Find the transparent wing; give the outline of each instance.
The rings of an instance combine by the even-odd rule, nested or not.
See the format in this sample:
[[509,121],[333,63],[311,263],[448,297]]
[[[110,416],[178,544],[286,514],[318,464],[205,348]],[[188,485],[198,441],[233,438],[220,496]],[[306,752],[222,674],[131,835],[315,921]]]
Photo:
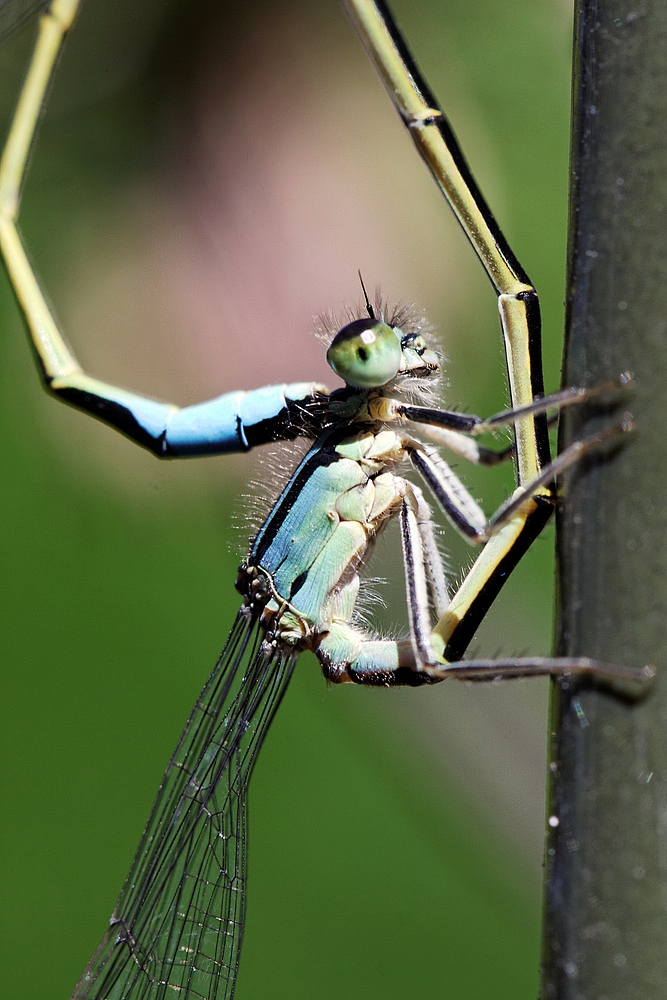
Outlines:
[[263,631],[240,612],[225,648],[194,709],[168,767],[146,829],[112,917],[110,927],[76,987],[71,1000],[157,1000],[161,998],[232,1000],[243,929],[245,868],[245,797],[251,768],[291,676],[296,656],[277,650],[262,650]]

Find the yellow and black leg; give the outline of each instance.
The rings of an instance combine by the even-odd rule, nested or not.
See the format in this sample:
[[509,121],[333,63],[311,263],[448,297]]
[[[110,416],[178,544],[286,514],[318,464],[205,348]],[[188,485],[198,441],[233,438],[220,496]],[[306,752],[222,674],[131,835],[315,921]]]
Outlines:
[[[483,666],[470,661],[455,668],[448,665],[461,659],[478,626],[506,579],[552,516],[555,500],[555,476],[620,428],[616,428],[566,451],[552,463],[549,446],[547,410],[582,402],[610,386],[589,390],[566,389],[545,399],[542,368],[540,308],[535,288],[510,248],[471,173],[447,119],[415,63],[384,0],[343,0],[344,6],[417,149],[453,211],[485,269],[496,293],[505,349],[512,408],[484,422],[472,417],[469,427],[458,422],[461,415],[448,414],[439,420],[436,411],[405,407],[397,415],[433,427],[431,436],[457,453],[482,464],[493,464],[512,454],[516,455],[517,493],[487,522],[465,489],[448,475],[438,497],[448,515],[473,541],[486,541],[484,548],[430,635],[434,658],[447,665],[439,676],[473,677],[540,673],[595,672],[598,668],[588,662],[578,667],[556,660],[535,660]],[[477,434],[509,424],[514,425],[514,449],[496,453],[464,443],[467,434]],[[425,451],[412,453],[417,467]],[[419,468],[428,481],[434,469]],[[600,677],[608,677],[607,667],[599,667]]]

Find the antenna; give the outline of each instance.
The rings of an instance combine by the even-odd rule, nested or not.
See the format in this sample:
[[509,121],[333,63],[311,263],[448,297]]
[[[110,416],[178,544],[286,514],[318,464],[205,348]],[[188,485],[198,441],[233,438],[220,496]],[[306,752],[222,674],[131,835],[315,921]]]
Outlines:
[[375,321],[376,317],[373,307],[370,302],[364,283],[360,270],[358,270],[358,274],[364,296],[365,300],[366,308],[370,319]]

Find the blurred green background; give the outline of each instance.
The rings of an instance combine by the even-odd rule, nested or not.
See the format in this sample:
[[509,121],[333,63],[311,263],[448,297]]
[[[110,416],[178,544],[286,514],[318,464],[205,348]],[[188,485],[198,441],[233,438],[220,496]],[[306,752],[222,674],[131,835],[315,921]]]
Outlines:
[[[486,415],[507,404],[495,297],[477,261],[435,191],[336,4],[323,2],[187,3],[178,0],[86,0],[58,74],[25,194],[21,229],[81,364],[100,378],[182,404],[274,381],[330,377],[311,331],[313,314],[358,300],[357,268],[391,300],[415,301],[426,309],[449,360],[447,402]],[[3,996],[25,1000],[67,998],[105,928],[172,748],[239,606],[232,581],[249,529],[243,525],[248,481],[271,478],[256,455],[162,464],[113,432],[48,398],[39,387],[15,304],[3,277],[0,405],[3,710],[1,952]],[[537,989],[547,689],[543,682],[407,691],[327,689],[313,658],[304,656],[257,765],[250,794],[250,874],[247,927],[237,998],[253,998],[530,998]],[[445,106],[479,181],[543,300],[547,389],[558,385],[564,279],[571,12],[564,0],[403,3],[395,8],[423,70]],[[517,570],[472,647],[479,654],[546,652],[551,634],[552,537],[547,531]],[[0,54],[2,114],[8,122],[34,33],[34,23],[10,40]],[[388,578],[384,627],[401,623],[402,581],[395,534],[387,532],[371,574]],[[465,478],[490,512],[512,489],[504,473],[469,470]],[[470,552],[447,532],[453,573],[470,563]]]

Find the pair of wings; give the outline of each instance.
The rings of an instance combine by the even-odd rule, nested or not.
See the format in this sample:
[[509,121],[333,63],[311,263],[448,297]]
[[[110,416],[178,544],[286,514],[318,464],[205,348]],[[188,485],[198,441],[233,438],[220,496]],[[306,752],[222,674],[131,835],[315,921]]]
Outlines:
[[245,872],[245,804],[248,781],[252,766],[290,679],[296,655],[263,646],[264,632],[241,611],[217,664],[193,710],[166,771],[147,826],[113,914],[109,928],[72,994],[72,1000],[159,1000],[163,998],[229,1000],[233,996],[243,931]]

